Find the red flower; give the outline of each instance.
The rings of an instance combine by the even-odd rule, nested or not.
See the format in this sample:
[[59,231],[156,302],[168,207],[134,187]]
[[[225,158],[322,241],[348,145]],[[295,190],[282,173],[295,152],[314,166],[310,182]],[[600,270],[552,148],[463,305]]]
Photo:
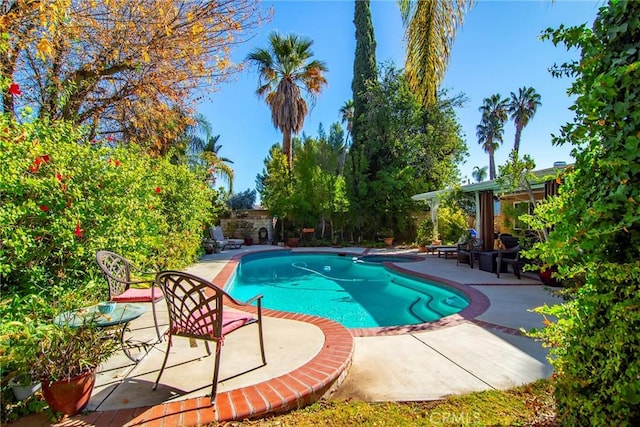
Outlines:
[[56,173],[56,177],[58,181],[62,182],[63,181],[63,177],[60,173]]
[[158,195],[161,191],[161,188],[160,187],[156,187],[155,190],[155,191]]
[[44,163],[48,163],[50,162],[50,158],[49,155],[42,155],[44,156],[40,156],[40,158]]
[[121,165],[121,162],[118,160],[109,159],[109,163],[113,164],[117,167]]
[[41,205],[40,208],[40,209],[45,212],[49,211],[49,207],[45,205]]
[[78,222],[74,231],[74,233],[78,238],[82,238],[83,236],[83,229],[81,229],[81,224],[78,220]]
[[107,136],[107,140],[109,141],[113,141],[114,137],[112,135],[108,135],[110,136]]
[[18,84],[14,83],[12,83],[9,88],[9,93],[15,96],[20,96],[22,93]]

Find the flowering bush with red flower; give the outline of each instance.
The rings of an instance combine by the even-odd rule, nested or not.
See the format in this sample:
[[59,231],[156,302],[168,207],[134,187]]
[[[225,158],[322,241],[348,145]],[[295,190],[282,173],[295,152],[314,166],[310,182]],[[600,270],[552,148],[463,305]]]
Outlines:
[[[93,145],[83,130],[62,122],[35,121],[20,124],[6,114],[0,116],[0,129],[4,130],[0,143],[0,226],[0,273],[5,289],[24,292],[48,289],[53,285],[68,289],[84,286],[92,278],[102,281],[94,257],[97,250],[106,249],[122,253],[145,268],[181,268],[193,261],[201,249],[201,226],[212,221],[215,192],[202,185],[202,179],[186,166],[174,165],[162,158],[151,158],[139,149]],[[101,290],[106,294],[106,282]]]

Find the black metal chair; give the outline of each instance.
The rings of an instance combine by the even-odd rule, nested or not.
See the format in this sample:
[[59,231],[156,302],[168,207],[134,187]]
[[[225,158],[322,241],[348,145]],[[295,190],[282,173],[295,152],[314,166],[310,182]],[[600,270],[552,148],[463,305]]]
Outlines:
[[[262,363],[259,367],[266,365],[263,337],[261,303],[262,295],[258,295],[245,302],[238,302],[223,290],[206,280],[188,273],[176,271],[166,271],[156,274],[156,284],[163,290],[168,308],[169,318],[168,342],[164,360],[153,389],[155,391],[165,368],[174,336],[184,337],[204,340],[207,353],[211,355],[209,344],[210,340],[216,344],[211,396],[211,402],[214,403],[216,398],[221,351],[225,336],[238,329],[251,324],[257,324]],[[223,303],[225,299],[237,307],[253,311],[256,315],[243,311],[228,310]]]
[[499,250],[496,261],[496,273],[498,278],[500,277],[500,273],[503,262],[508,265],[512,265],[513,270],[515,275],[519,279],[521,278],[520,271],[521,262],[520,258],[520,254],[521,246],[517,245],[511,248]]
[[115,253],[108,251],[98,251],[96,257],[97,263],[104,274],[109,286],[109,300],[124,303],[151,303],[154,322],[157,338],[157,342],[161,342],[161,335],[159,327],[155,304],[164,298],[162,291],[157,287],[153,286],[154,282],[154,278],[144,279],[132,279],[132,273],[143,276],[146,275],[155,275],[155,272],[146,272],[141,270],[135,266],[127,259]]

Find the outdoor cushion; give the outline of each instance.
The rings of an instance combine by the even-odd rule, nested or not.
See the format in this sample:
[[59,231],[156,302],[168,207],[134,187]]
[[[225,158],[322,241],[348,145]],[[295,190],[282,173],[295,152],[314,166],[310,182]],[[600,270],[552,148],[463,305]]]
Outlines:
[[161,300],[163,296],[162,290],[158,287],[154,287],[153,293],[154,297],[152,301],[152,297],[151,299],[152,289],[150,288],[139,289],[137,288],[130,288],[125,291],[121,294],[117,296],[112,297],[111,300],[119,302],[127,303],[142,302],[155,302]]
[[[197,311],[192,313],[186,323],[181,326],[177,326],[173,332],[176,333],[185,333],[210,335],[213,336],[213,331],[211,323],[211,318],[209,314],[205,312],[199,313]],[[222,317],[222,336],[223,336],[241,327],[255,319],[252,315],[245,313],[224,310]]]

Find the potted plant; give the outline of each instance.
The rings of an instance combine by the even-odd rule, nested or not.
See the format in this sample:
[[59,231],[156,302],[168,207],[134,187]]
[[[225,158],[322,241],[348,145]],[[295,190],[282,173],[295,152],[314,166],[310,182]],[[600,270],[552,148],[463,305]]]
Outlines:
[[107,360],[117,347],[117,342],[110,331],[106,328],[100,328],[88,322],[79,327],[61,326],[54,324],[48,324],[42,328],[46,333],[39,341],[32,368],[32,374],[42,382],[43,394],[51,410],[69,415],[76,414],[84,409],[88,403],[95,384],[96,370],[101,363]]
[[204,239],[203,241],[204,249],[206,254],[210,254],[214,253],[216,248],[218,245],[216,240],[212,239]]
[[384,228],[386,229],[381,229],[379,233],[380,235],[384,240],[386,246],[388,247],[392,246],[394,237],[393,232],[393,230],[389,228]]
[[41,387],[41,383],[35,375],[33,369],[38,349],[38,344],[44,333],[43,328],[38,327],[34,322],[28,321],[25,323],[16,321],[12,321],[3,326],[3,334],[0,338],[0,370],[7,375],[2,379],[7,381],[13,392],[15,397],[18,401],[25,400]]
[[255,230],[255,229],[252,225],[249,227],[245,227],[243,230],[243,234],[244,242],[246,246],[251,246],[253,242],[253,234]]
[[416,240],[420,252],[426,252],[427,248],[425,247],[433,242],[433,235],[434,227],[433,223],[430,218],[425,218],[418,226]]

